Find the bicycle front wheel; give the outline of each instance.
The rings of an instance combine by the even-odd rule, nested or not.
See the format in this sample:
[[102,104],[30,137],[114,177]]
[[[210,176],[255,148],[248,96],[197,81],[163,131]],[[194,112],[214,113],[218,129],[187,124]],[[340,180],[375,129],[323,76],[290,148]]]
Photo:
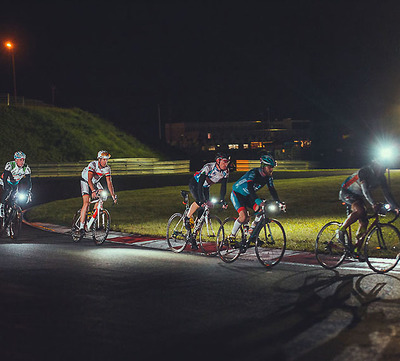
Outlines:
[[[333,269],[337,267],[344,261],[346,254],[346,250],[345,246],[342,242],[338,240],[336,236],[336,232],[342,223],[331,221],[323,226],[319,232],[316,240],[315,247],[315,251],[316,257],[321,266],[327,269]],[[344,239],[348,241],[348,235],[346,231]]]
[[77,232],[79,230],[80,224],[80,218],[81,210],[79,209],[76,213],[73,218],[71,229],[71,234],[73,242],[80,242],[82,238]]
[[111,221],[109,213],[106,209],[102,209],[97,216],[92,226],[92,236],[93,240],[96,245],[100,245],[103,244],[107,237],[110,229],[110,225]]
[[371,269],[378,273],[385,273],[393,269],[399,261],[400,253],[400,234],[398,229],[394,226],[390,224],[379,224],[375,227],[374,227],[368,235],[365,243],[364,250],[367,263]]
[[286,237],[284,229],[280,222],[274,219],[269,219],[263,226],[257,236],[255,245],[255,249],[256,255],[260,263],[267,268],[270,268],[278,264],[282,259],[286,249]]
[[231,217],[225,219],[220,228],[218,232],[217,239],[217,251],[218,255],[223,261],[227,263],[231,263],[235,261],[240,255],[240,243],[244,238],[243,227],[241,226],[238,231],[235,238],[230,238],[228,237],[231,233],[234,224],[236,219]]
[[169,247],[172,251],[178,253],[182,252],[185,248],[188,241],[188,232],[185,227],[184,220],[184,216],[179,213],[174,213],[168,221],[167,226],[166,240]]
[[10,238],[15,240],[19,237],[21,228],[22,226],[22,211],[19,207],[19,209],[15,210],[15,215],[11,221],[10,224]]
[[215,256],[217,253],[217,234],[222,224],[222,222],[218,216],[211,215],[205,219],[200,229],[199,240],[200,246],[203,253],[208,256]]

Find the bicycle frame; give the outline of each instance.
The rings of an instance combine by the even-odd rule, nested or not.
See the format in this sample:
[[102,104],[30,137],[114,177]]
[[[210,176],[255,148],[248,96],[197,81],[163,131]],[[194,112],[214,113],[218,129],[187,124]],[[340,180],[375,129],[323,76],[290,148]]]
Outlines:
[[[99,222],[99,216],[98,218],[99,213],[103,210],[103,203],[104,203],[103,199],[99,198],[89,202],[92,204],[94,204],[94,209],[95,209],[92,213],[89,220],[86,225],[87,226],[87,230],[90,230],[92,226],[95,221]],[[97,207],[96,205],[95,203],[97,203]]]

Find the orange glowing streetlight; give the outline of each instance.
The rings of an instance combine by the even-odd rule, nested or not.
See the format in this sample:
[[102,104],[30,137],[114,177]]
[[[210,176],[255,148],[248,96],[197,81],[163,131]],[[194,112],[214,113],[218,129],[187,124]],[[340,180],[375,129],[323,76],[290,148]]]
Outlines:
[[6,43],[5,41],[5,47],[10,51],[12,59],[12,66],[13,76],[14,94],[14,101],[15,105],[17,104],[17,100],[16,81],[15,64],[14,49],[14,45],[11,41],[7,41]]

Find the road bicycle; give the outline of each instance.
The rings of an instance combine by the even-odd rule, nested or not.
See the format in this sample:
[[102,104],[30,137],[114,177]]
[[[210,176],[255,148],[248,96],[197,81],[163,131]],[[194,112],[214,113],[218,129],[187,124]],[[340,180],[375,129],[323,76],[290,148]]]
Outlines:
[[29,201],[30,196],[26,193],[17,191],[18,192],[13,193],[10,198],[6,201],[5,206],[5,217],[0,219],[0,234],[2,235],[5,233],[12,239],[16,240],[19,236],[22,225],[22,211],[21,204],[30,202]]
[[[93,241],[97,245],[102,245],[106,240],[110,230],[111,218],[108,210],[103,207],[103,203],[107,200],[108,194],[107,192],[103,190],[100,193],[98,198],[91,201],[86,217],[85,226],[84,228],[87,233],[91,232]],[[81,208],[76,213],[73,219],[71,230],[72,238],[74,242],[80,242],[85,235],[79,233],[80,223],[80,218]]]
[[[360,240],[365,241],[364,248],[364,254],[358,255],[354,254],[354,247],[351,227],[348,227],[344,234],[343,241],[338,239],[337,232],[342,223],[335,221],[330,221],[322,227],[317,236],[315,246],[315,251],[316,257],[320,265],[327,269],[333,269],[341,265],[346,259],[355,260],[360,257],[365,257],[365,260],[370,268],[377,273],[385,273],[390,271],[398,264],[400,257],[400,232],[392,223],[397,219],[398,215],[393,212],[387,213],[389,206],[385,204],[379,212],[368,216],[368,220],[372,219],[365,233],[361,236]],[[384,224],[380,217],[387,217]],[[347,215],[351,212],[349,207],[347,207]]]
[[222,223],[221,219],[218,216],[210,215],[210,208],[212,208],[212,204],[208,202],[199,209],[200,213],[193,222],[191,231],[188,231],[185,227],[185,218],[189,211],[190,206],[189,197],[189,192],[182,190],[181,193],[185,207],[184,213],[174,213],[169,219],[167,225],[166,239],[169,247],[173,252],[179,253],[183,251],[186,247],[190,248],[193,240],[194,240],[204,254],[209,256],[216,255],[217,251],[217,233]]
[[217,250],[219,256],[224,262],[229,263],[233,262],[239,258],[240,254],[244,253],[251,247],[255,247],[255,251],[257,258],[261,264],[267,268],[270,268],[278,264],[282,259],[286,249],[286,236],[284,228],[280,222],[274,218],[270,218],[268,214],[274,213],[275,214],[280,211],[287,211],[284,203],[281,208],[276,202],[263,202],[260,211],[255,214],[256,218],[251,227],[249,227],[249,223],[240,226],[235,238],[229,237],[236,219],[232,217],[225,219],[218,233],[217,238],[218,245]]

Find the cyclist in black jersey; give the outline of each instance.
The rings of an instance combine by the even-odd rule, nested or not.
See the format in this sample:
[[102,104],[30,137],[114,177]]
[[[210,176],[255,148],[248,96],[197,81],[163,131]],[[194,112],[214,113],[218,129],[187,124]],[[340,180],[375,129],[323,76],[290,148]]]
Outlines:
[[339,199],[351,208],[351,212],[346,219],[337,232],[337,238],[344,242],[344,231],[352,224],[359,220],[359,226],[356,234],[357,242],[354,246],[354,254],[361,257],[359,253],[362,246],[363,241],[362,237],[367,230],[368,224],[367,212],[364,200],[365,198],[375,212],[379,211],[382,205],[374,200],[370,190],[380,187],[386,200],[389,204],[392,210],[399,213],[399,207],[395,199],[391,193],[385,177],[386,167],[374,159],[369,165],[363,167],[351,175],[342,183],[339,194]]
[[[216,183],[221,183],[220,197],[220,201],[223,205],[223,208],[228,208],[224,200],[226,193],[227,180],[229,176],[229,170],[228,166],[230,161],[230,157],[222,153],[218,153],[215,158],[215,162],[211,162],[204,165],[201,170],[196,172],[189,182],[189,188],[191,193],[195,200],[191,205],[188,213],[185,219],[185,226],[188,231],[191,231],[191,225],[193,221],[191,219],[194,213],[204,204],[209,201],[209,190],[210,186]],[[198,249],[195,239],[192,243],[192,249]]]

